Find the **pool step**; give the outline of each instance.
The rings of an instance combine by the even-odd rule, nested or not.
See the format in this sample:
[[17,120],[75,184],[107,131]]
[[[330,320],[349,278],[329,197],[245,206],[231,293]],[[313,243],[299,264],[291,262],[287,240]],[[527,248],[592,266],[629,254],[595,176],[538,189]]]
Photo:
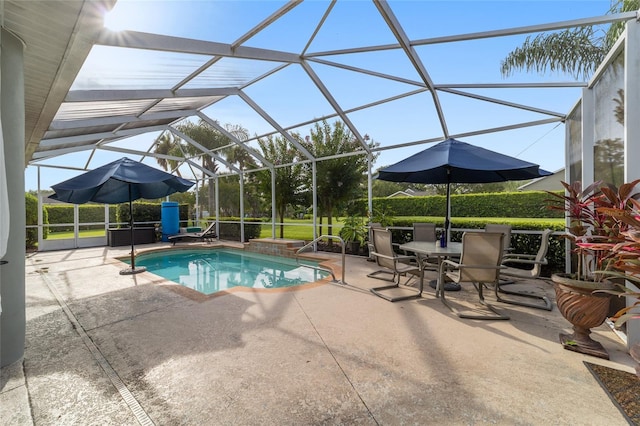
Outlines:
[[263,238],[261,239],[251,239],[245,247],[245,250],[258,253],[291,258],[295,258],[295,253],[299,248],[304,246],[305,242],[303,240]]

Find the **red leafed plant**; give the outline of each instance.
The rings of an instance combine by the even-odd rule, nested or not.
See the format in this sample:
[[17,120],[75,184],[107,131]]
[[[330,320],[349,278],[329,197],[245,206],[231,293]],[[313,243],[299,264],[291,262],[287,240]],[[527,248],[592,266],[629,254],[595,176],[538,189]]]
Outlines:
[[[613,206],[602,206],[597,208],[598,212],[613,220],[620,230],[619,235],[620,241],[608,249],[611,269],[602,272],[605,277],[620,278],[632,283],[637,287],[640,287],[640,202],[637,195],[631,192],[640,179],[627,184],[622,185],[616,194],[604,192],[610,198],[619,200],[620,204]],[[640,292],[621,284],[616,284],[617,290],[597,290],[601,292],[634,298],[635,302],[617,312],[615,323],[617,327],[632,318],[640,318],[639,314],[633,309],[640,304]]]
[[640,194],[632,192],[640,180],[621,185],[619,189],[598,181],[582,189],[582,182],[562,183],[567,193],[563,194],[548,192],[553,198],[548,206],[549,209],[564,211],[569,220],[566,237],[573,242],[572,251],[578,255],[578,262],[575,278],[579,280],[601,281],[607,272],[614,268],[619,270],[616,265],[629,253],[623,252],[623,248],[632,249],[629,243],[627,233],[635,229],[640,233],[640,222],[637,218],[640,205],[637,200]]

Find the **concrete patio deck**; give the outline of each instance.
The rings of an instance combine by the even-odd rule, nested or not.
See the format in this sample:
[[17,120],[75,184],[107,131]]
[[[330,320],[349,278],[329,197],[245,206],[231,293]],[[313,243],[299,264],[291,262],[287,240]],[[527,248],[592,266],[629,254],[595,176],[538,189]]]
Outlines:
[[[496,307],[512,316],[510,321],[461,320],[444,307],[427,285],[422,299],[391,303],[370,293],[369,288],[381,285],[381,281],[365,277],[376,265],[358,257],[347,257],[346,284],[330,283],[287,291],[236,292],[218,297],[195,297],[150,273],[118,275],[123,266],[112,258],[128,254],[126,249],[103,247],[33,254],[27,259],[27,329],[25,359],[3,369],[0,382],[0,418],[3,425],[91,424],[98,425],[286,425],[355,424],[372,425],[423,424],[624,425],[628,423],[582,362],[586,361],[632,372],[633,363],[620,339],[604,325],[594,331],[594,338],[604,344],[612,359],[608,361],[564,350],[558,342],[558,333],[571,329],[555,308],[550,312],[496,303]],[[451,302],[478,299],[472,287],[451,295]],[[551,285],[537,282],[538,288],[553,297]]]

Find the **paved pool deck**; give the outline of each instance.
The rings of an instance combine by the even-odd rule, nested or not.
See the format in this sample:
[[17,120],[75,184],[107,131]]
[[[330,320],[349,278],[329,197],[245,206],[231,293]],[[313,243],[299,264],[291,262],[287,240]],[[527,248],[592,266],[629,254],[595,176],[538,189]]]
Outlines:
[[[427,285],[422,298],[392,303],[375,296],[368,290],[383,283],[365,276],[377,267],[362,257],[347,256],[344,284],[330,282],[289,291],[240,291],[215,297],[202,297],[151,274],[119,275],[124,265],[113,258],[129,254],[126,248],[104,247],[30,254],[26,268],[27,330],[24,359],[2,369],[0,384],[0,417],[2,425],[339,425],[513,424],[524,425],[624,425],[628,423],[585,366],[584,361],[633,372],[633,363],[619,337],[604,324],[592,333],[610,352],[610,361],[563,350],[557,336],[571,328],[555,308],[551,312],[497,303],[495,307],[511,316],[509,321],[462,320],[451,313]],[[467,287],[449,297],[455,303],[477,300],[475,289]],[[551,284],[536,282],[537,290],[553,297]],[[325,254],[339,267],[339,256]],[[137,246],[139,252],[153,246]]]

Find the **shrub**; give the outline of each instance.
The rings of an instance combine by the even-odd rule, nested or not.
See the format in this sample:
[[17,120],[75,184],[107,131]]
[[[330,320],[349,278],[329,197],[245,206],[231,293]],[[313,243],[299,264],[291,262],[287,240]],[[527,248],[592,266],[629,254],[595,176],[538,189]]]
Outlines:
[[[221,217],[219,227],[219,238],[232,241],[240,241],[241,234],[240,229],[240,223],[225,223],[226,221],[233,222],[240,222],[240,217]],[[248,242],[250,239],[259,238],[261,233],[262,223],[265,220],[261,218],[245,218],[244,231],[245,242]],[[210,220],[215,220],[215,218],[207,218]],[[248,222],[256,222],[254,223],[246,223]]]
[[[74,213],[74,204],[46,204],[43,209],[47,213],[49,220],[47,223],[54,224],[70,224],[67,226],[57,226],[51,229],[55,232],[69,232],[73,231]],[[86,204],[84,205],[79,205],[79,219],[81,223],[104,222],[104,205]],[[109,208],[109,222],[116,223],[116,212],[117,206],[111,205]]]
[[[27,226],[32,225],[38,225],[38,202],[37,198],[33,195],[29,193],[25,193],[25,201],[26,223]],[[37,247],[38,237],[38,232],[37,228],[26,228],[26,249],[32,249]],[[46,216],[43,221],[46,223]]]
[[[139,202],[134,202],[132,205],[133,214],[135,222],[143,222],[148,223],[140,226],[149,226],[150,223],[161,223],[161,204],[157,203]],[[127,227],[130,220],[130,211],[128,202],[117,205],[117,213],[116,218],[118,223],[122,223],[121,227]],[[179,204],[179,221],[188,221],[188,212],[189,208],[188,204]]]
[[[451,195],[451,210],[454,216],[461,217],[516,217],[539,218],[556,218],[563,217],[561,212],[546,209],[549,194],[542,191],[529,191],[525,192],[516,192]],[[444,217],[446,210],[446,197],[442,194],[432,196],[383,198],[374,198],[372,202],[374,211],[391,211],[404,216],[429,216]],[[350,214],[359,214],[366,217],[367,207],[367,199],[360,199],[353,202],[350,208]]]

